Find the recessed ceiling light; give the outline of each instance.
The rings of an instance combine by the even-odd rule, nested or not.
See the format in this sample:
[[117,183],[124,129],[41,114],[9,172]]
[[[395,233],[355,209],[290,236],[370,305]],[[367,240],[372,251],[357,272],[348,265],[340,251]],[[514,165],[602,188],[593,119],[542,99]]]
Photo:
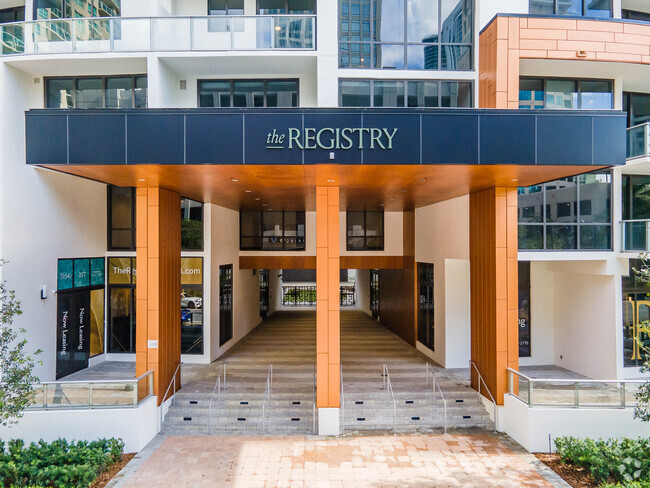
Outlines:
[[421,182],[425,182],[428,180],[425,178],[421,178],[417,181]]
[[141,178],[137,180],[140,182],[145,182],[146,180]]
[[335,181],[334,179],[328,179],[327,181],[331,183]]
[[510,181],[515,182],[519,181],[517,180],[519,179],[513,179]]
[[389,199],[394,200],[395,200],[395,197],[392,197]]
[[383,207],[385,204],[383,203],[381,203],[378,205]]
[[408,191],[404,189],[405,190],[401,190],[402,193],[406,193]]
[[260,200],[260,197],[256,197],[255,200],[258,201]]
[[253,191],[251,190],[245,190],[246,193],[250,193]]
[[267,206],[267,204],[265,203],[263,203],[262,206]]
[[275,29],[276,31],[280,31],[282,29],[281,26],[276,26]]
[[234,182],[238,182],[241,180],[234,178],[233,177],[231,181]]

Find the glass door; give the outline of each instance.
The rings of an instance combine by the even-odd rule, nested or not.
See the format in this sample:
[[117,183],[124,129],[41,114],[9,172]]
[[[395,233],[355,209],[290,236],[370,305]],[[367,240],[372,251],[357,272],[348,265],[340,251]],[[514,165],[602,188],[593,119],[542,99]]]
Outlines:
[[418,286],[419,294],[418,317],[418,341],[433,351],[434,349],[434,269],[433,264],[427,263],[418,263]]
[[370,270],[370,309],[373,317],[378,319],[380,311],[380,281],[379,270]]
[[233,337],[233,265],[220,265],[219,272],[219,320],[220,342],[221,347]]

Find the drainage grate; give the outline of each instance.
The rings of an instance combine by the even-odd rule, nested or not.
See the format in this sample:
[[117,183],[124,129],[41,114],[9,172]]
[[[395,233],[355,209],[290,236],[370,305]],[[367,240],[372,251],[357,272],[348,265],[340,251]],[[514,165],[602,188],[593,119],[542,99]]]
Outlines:
[[246,421],[246,418],[239,417],[238,416],[237,421]]
[[411,417],[411,420],[420,420],[420,417],[418,416],[414,416],[416,417]]
[[463,419],[471,419],[471,415],[465,415],[464,414]]
[[192,417],[183,417],[183,420],[186,421],[191,421],[192,419]]
[[293,401],[292,404],[295,405],[299,405],[302,403],[299,401]]
[[362,401],[355,401],[355,404],[359,405],[365,403]]
[[291,418],[291,421],[300,421],[300,418]]
[[357,421],[364,421],[366,420],[365,417],[361,417],[357,418]]
[[409,400],[405,401],[405,404],[414,404],[414,401],[412,400]]
[[240,405],[247,405],[250,403],[247,401],[240,401]]
[[455,399],[456,403],[462,403],[465,401],[462,399],[456,399],[456,401]]
[[194,405],[198,404],[198,401],[194,400],[193,401],[189,401],[189,404]]

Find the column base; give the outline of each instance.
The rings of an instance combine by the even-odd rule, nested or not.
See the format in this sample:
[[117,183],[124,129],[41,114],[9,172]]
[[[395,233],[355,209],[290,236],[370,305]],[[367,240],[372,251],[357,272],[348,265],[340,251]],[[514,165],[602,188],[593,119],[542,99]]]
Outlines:
[[318,408],[318,435],[340,435],[340,408]]

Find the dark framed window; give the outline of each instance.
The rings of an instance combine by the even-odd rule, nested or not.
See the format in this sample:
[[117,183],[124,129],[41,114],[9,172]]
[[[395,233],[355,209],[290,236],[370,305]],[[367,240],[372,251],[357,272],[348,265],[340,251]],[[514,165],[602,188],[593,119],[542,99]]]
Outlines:
[[601,18],[604,17],[612,17],[612,0],[530,0],[529,9],[529,14],[540,15],[580,16]]
[[199,251],[203,250],[203,203],[186,198],[181,198],[181,249],[191,251]]
[[339,68],[407,69],[420,70],[473,70],[473,32],[474,0],[435,0],[424,2],[417,0],[339,0]]
[[519,109],[557,109],[610,110],[614,107],[613,86],[612,80],[580,79],[538,78],[520,78]]
[[181,354],[203,354],[203,301],[204,297],[203,288],[203,258],[197,257],[181,257]]
[[471,108],[473,104],[473,82],[467,81],[419,80],[415,81],[401,80],[377,80],[339,79],[339,107],[466,107]]
[[434,334],[434,328],[435,324],[434,315],[434,265],[430,263],[417,263],[418,275],[418,291],[419,295],[418,310],[418,341],[424,345],[432,351],[435,351]]
[[558,180],[541,185],[518,189],[519,250],[612,250],[612,212],[611,208],[612,182],[610,171],[597,171],[577,176]]
[[61,77],[45,79],[45,104],[47,108],[66,109],[141,108],[147,108],[147,75],[121,75],[108,77]]
[[295,79],[273,79],[271,80],[198,80],[198,107],[299,107],[299,81]]
[[120,0],[34,0],[34,19],[40,20],[45,19],[71,18],[88,17],[118,17],[121,15]]
[[135,298],[136,284],[136,257],[109,257],[108,262],[108,336],[107,353],[135,353],[136,341],[136,302]]
[[0,24],[6,23],[19,22],[23,22],[25,19],[25,6],[15,7],[3,9],[0,9]]
[[268,314],[270,297],[269,290],[269,269],[260,269],[259,272],[260,299],[260,317],[266,318]]
[[370,269],[370,309],[373,317],[377,319],[380,315],[380,270],[374,269]]
[[531,295],[531,265],[530,261],[518,261],[518,321],[519,357],[531,357],[531,307],[530,303]]
[[305,211],[240,211],[240,250],[290,251],[305,251]]
[[627,128],[648,122],[650,121],[650,93],[643,93],[623,92],[623,109],[627,114]]
[[208,0],[208,15],[244,15],[244,0]]
[[636,20],[650,22],[650,12],[645,12],[626,9],[622,9],[622,19]]
[[384,250],[384,213],[380,211],[348,211],[346,214],[346,233],[347,251],[371,250]]
[[296,14],[314,14],[316,11],[316,0],[257,0],[257,11],[258,15]]
[[229,265],[221,265],[219,268],[219,335],[220,339],[219,343],[221,347],[233,337],[233,267],[230,263]]
[[135,250],[135,188],[131,187],[118,187],[109,185],[107,188],[108,228],[108,250]]

